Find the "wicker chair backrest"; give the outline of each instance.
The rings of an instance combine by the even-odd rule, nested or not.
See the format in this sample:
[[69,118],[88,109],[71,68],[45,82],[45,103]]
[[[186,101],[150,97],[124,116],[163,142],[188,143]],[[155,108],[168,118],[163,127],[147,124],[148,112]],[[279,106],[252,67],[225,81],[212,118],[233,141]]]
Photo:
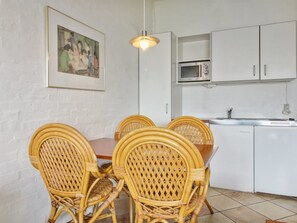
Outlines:
[[98,173],[97,160],[95,155],[87,139],[83,136],[75,129],[67,125],[56,123],[52,124],[47,124],[39,128],[32,137],[29,148],[29,153],[32,165],[40,171],[43,179],[49,191],[53,194],[64,195],[67,193],[70,197],[77,196],[85,193],[87,189],[87,185],[89,181],[90,172],[94,172]]
[[125,119],[120,122],[116,129],[115,135],[115,139],[119,140],[127,134],[134,130],[142,128],[151,126],[155,126],[154,122],[152,120],[145,116],[141,115],[132,115],[125,118]]
[[213,136],[210,129],[209,128],[204,122],[197,118],[190,116],[181,116],[171,121],[167,126],[167,128],[172,130],[184,136],[192,142],[192,143],[197,144],[212,144],[214,143]]
[[203,168],[204,164],[201,155],[194,145],[189,140],[173,131],[164,128],[150,127],[144,128],[131,132],[119,141],[113,154],[113,158],[112,162],[114,171],[117,177],[125,179],[132,197],[139,202],[142,203],[144,208],[150,209],[150,206],[155,206],[154,211],[164,209],[170,209],[176,207],[180,208],[180,204],[187,204],[194,179],[192,175],[194,169]]

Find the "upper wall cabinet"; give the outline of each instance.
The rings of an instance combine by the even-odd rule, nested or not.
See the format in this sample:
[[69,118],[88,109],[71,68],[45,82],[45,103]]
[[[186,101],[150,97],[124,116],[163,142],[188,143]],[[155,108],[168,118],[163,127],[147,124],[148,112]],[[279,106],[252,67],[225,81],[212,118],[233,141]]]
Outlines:
[[261,26],[258,26],[236,29],[220,31],[216,31],[212,33],[212,82],[219,82],[242,81],[269,80],[276,80],[296,78],[296,21],[288,22]]
[[261,53],[260,51],[261,59],[261,80],[274,79],[279,79],[296,78],[296,21],[289,22],[269,25],[260,26],[261,36],[260,34],[260,39]]
[[212,33],[212,82],[227,81],[259,80],[259,26],[254,26],[256,27],[251,27],[221,31],[217,31]]

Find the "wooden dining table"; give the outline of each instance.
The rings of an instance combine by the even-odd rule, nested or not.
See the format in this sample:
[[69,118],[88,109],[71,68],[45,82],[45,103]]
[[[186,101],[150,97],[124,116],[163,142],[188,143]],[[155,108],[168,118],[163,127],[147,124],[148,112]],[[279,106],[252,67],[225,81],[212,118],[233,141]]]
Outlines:
[[[100,139],[96,139],[89,141],[98,159],[112,160],[112,155],[114,150],[117,143],[117,142],[118,141],[113,138],[98,138]],[[201,155],[203,159],[205,167],[209,166],[211,160],[218,149],[218,145],[202,144],[195,144],[195,145],[200,152]]]

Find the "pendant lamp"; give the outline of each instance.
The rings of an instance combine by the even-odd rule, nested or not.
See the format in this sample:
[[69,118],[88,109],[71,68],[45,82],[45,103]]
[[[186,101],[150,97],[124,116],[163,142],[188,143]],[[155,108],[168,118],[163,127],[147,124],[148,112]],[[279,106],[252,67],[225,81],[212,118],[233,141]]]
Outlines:
[[148,49],[146,48],[152,47],[158,44],[161,41],[157,38],[152,36],[148,36],[147,33],[147,31],[145,29],[145,0],[144,0],[143,7],[144,14],[143,19],[144,22],[143,27],[142,35],[134,38],[130,41],[131,45],[137,48],[141,48],[143,50]]

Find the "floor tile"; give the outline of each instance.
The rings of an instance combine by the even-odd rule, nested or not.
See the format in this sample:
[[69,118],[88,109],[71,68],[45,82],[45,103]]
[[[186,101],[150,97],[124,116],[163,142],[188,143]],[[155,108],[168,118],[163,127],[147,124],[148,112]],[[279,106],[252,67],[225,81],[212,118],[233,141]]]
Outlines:
[[243,206],[241,207],[229,210],[222,212],[223,214],[232,220],[237,223],[265,223],[266,217],[246,207]]
[[[130,221],[129,215],[127,214],[123,214],[125,215],[117,215],[117,223],[129,223]],[[112,223],[112,219],[110,218],[105,218],[107,219],[103,219],[95,221],[95,223]]]
[[[210,215],[211,214],[207,206],[204,204],[202,207],[200,212],[199,215],[200,216]],[[216,210],[213,206],[212,208],[214,212],[215,213],[219,211],[217,210]]]
[[220,213],[216,213],[212,215],[203,216],[198,218],[198,222],[201,223],[233,223],[235,222],[231,220],[222,214]]
[[130,216],[127,214],[123,214],[125,215],[117,215],[117,222],[120,223],[126,223],[130,222]]
[[294,215],[294,213],[285,209],[270,202],[266,201],[261,203],[250,205],[248,207],[261,214],[273,220],[274,220],[287,217],[293,215]]
[[[213,209],[215,214],[211,215],[206,205],[204,204],[199,215],[199,223],[265,223],[266,218],[288,223],[297,223],[297,197],[287,197],[283,196],[259,193],[252,193],[240,192],[218,188],[209,188],[207,198]],[[115,202],[118,223],[125,223],[129,222],[129,198],[123,191]],[[96,222],[98,223],[112,223],[111,217],[107,219]]]
[[213,188],[213,189],[222,194],[228,194],[233,192],[237,192],[234,190],[219,188]]
[[231,199],[224,195],[216,195],[218,196],[209,197],[208,200],[211,206],[218,210],[219,211],[221,211],[242,206],[241,204]]
[[235,191],[237,192],[232,192],[225,195],[234,200],[235,200],[244,205],[248,205],[257,203],[266,201],[258,195],[257,195],[253,193],[241,192],[239,192]]
[[214,188],[209,187],[207,193],[207,197],[216,196],[214,195],[219,195],[222,193],[219,192]]
[[288,218],[279,219],[279,221],[281,221],[289,223],[297,223],[297,215],[293,215],[295,216],[286,217]]
[[119,199],[127,198],[130,197],[126,194],[128,193],[126,193],[123,191],[122,191],[119,196]]
[[254,193],[256,194],[265,200],[269,200],[282,198],[284,196],[271,194],[261,193]]
[[116,212],[119,216],[120,215],[127,213],[129,213],[130,207],[129,198],[125,198],[127,199],[119,199],[115,201],[115,204]]
[[267,221],[266,219],[266,223],[288,223],[286,222],[273,220],[268,219]]
[[297,213],[297,200],[286,198],[283,198],[279,199],[271,200],[271,202],[277,205],[285,208],[295,213]]

